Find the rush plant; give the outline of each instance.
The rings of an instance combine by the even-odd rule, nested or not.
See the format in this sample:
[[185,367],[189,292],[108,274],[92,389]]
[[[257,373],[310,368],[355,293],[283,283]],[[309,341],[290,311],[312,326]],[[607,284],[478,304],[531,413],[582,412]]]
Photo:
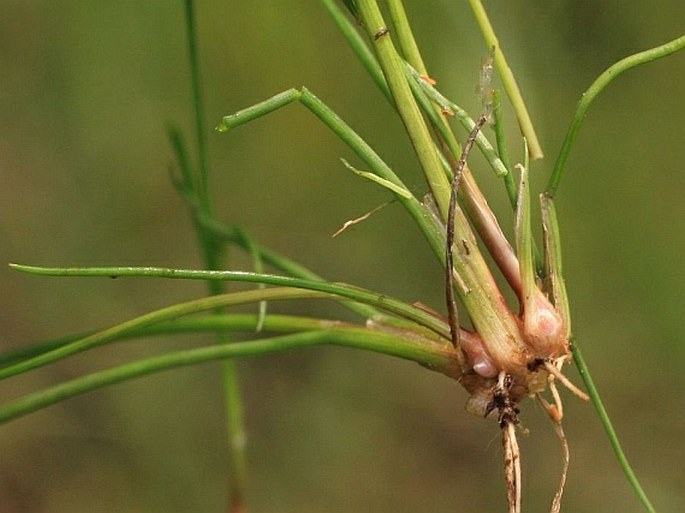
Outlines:
[[[551,501],[551,511],[559,512],[571,453],[562,427],[563,409],[558,384],[594,404],[628,480],[648,511],[655,511],[628,464],[572,334],[569,302],[564,281],[559,228],[554,202],[574,140],[591,103],[612,80],[626,70],[685,48],[685,36],[619,61],[596,79],[581,99],[550,174],[547,188],[533,201],[529,177],[531,162],[544,156],[523,97],[480,0],[469,0],[485,42],[483,66],[464,79],[477,83],[482,100],[482,111],[468,114],[430,77],[414,37],[401,0],[387,0],[384,13],[376,0],[321,1],[380,90],[398,114],[425,177],[428,193],[412,190],[369,144],[323,101],[307,88],[290,89],[216,121],[218,132],[228,133],[293,103],[304,107],[346,144],[364,168],[360,170],[343,158],[344,168],[385,188],[391,200],[402,205],[423,236],[445,276],[445,305],[412,304],[361,287],[328,281],[254,240],[241,229],[223,224],[215,215],[206,151],[207,141],[192,0],[185,0],[196,130],[197,164],[190,160],[188,143],[179,129],[170,126],[168,134],[177,159],[172,179],[189,210],[204,260],[203,270],[153,267],[59,268],[11,264],[16,270],[46,276],[152,277],[206,281],[207,297],[156,310],[111,327],[4,354],[0,374],[3,380],[116,341],[161,333],[215,331],[218,339],[212,346],[183,350],[112,367],[28,394],[0,407],[0,422],[7,422],[80,394],[153,373],[222,359],[233,462],[231,511],[245,511],[244,421],[233,359],[331,343],[409,359],[459,382],[469,394],[466,409],[478,416],[495,418],[501,432],[509,513],[521,512],[522,478],[517,432],[524,430],[520,417],[519,403],[532,396],[548,414],[562,446],[563,462],[558,490]],[[337,300],[357,315],[358,322],[269,313],[269,302],[301,299]],[[501,178],[514,213],[515,239],[509,242],[497,218],[479,188],[477,176],[488,171]],[[501,105],[505,97],[515,112],[522,139],[512,146],[523,149],[520,162],[512,162],[506,140]],[[223,249],[228,245],[240,246],[253,258],[252,271],[224,270]],[[587,389],[587,395],[564,376],[563,366],[574,360]],[[472,150],[480,152],[488,169],[472,170],[466,162]],[[226,313],[225,308],[245,304],[259,305],[255,315]],[[225,292],[225,282],[247,282],[257,285],[251,290]],[[532,218],[537,207],[542,221],[542,244],[536,243]],[[231,332],[255,332],[250,341],[233,342]],[[366,219],[366,215],[348,222],[346,227]],[[499,76],[500,91],[493,76]]]

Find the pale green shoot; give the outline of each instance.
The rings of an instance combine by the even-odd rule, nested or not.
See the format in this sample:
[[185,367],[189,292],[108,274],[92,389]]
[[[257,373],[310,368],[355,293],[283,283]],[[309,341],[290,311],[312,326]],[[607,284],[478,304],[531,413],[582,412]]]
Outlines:
[[412,197],[412,193],[405,188],[399,186],[373,173],[357,169],[348,163],[346,159],[341,158],[341,161],[345,167],[357,175],[372,181],[388,189],[397,195],[409,199]]

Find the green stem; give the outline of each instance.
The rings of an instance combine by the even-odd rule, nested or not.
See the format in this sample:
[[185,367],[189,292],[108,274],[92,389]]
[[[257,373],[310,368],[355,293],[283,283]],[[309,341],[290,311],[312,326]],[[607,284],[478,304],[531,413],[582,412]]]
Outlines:
[[[407,67],[407,72],[411,79],[418,87],[415,91],[417,96],[424,94],[433,102],[441,108],[451,112],[468,133],[472,132],[476,124],[466,111],[453,102],[442,95],[439,91],[422,79],[417,71],[412,67]],[[480,131],[475,140],[476,145],[488,162],[495,173],[497,177],[504,177],[510,174],[508,169],[503,162],[485,135]],[[455,148],[451,147],[450,149],[454,154]]]
[[195,27],[195,18],[193,0],[184,0],[187,39],[191,77],[194,116],[196,135],[196,142],[198,151],[199,171],[197,179],[198,190],[201,198],[209,207],[210,202],[208,168],[207,157],[207,141],[205,127],[204,105],[202,95],[201,78],[197,48],[197,37]]
[[[478,247],[472,230],[462,211],[458,209],[454,222],[455,238],[460,248],[455,252],[454,270],[460,279],[454,281],[458,286],[459,295],[489,354],[496,353],[501,356],[496,363],[505,369],[521,363],[524,345],[516,318],[509,308]],[[398,110],[418,157],[442,219],[446,220],[448,216],[451,186],[427,126],[412,94],[404,63],[396,52],[391,37],[375,0],[358,0],[357,5],[369,37],[375,47],[377,56],[395,101]]]
[[403,4],[401,0],[389,0],[387,2],[390,14],[397,36],[399,44],[405,60],[421,73],[426,74],[427,70],[412,31]]
[[401,117],[427,180],[429,186],[438,206],[442,218],[446,220],[449,204],[450,186],[428,129],[425,123],[420,110],[413,96],[405,74],[403,62],[397,53],[376,1],[372,0],[358,0],[357,5],[369,37],[375,48],[377,56],[396,105],[398,113]]
[[[240,332],[255,333],[260,325],[260,316],[255,314],[244,314],[230,313],[230,314],[195,316],[188,318],[173,319],[123,333],[119,336],[111,339],[110,342],[162,335],[173,335],[189,333],[210,332],[214,333],[227,332]],[[10,349],[0,354],[0,368],[44,354],[105,330],[100,329],[80,333]],[[286,333],[324,329],[340,325],[340,321],[297,316],[271,314],[261,322],[261,333],[277,332]]]
[[545,194],[551,198],[555,195],[565,168],[571,149],[590,106],[599,93],[612,81],[624,72],[636,66],[654,61],[672,54],[685,48],[685,35],[659,46],[627,57],[612,65],[599,76],[582,96],[566,135],[558,156]]
[[393,100],[384,77],[381,69],[373,53],[369,48],[357,29],[350,21],[348,16],[342,11],[337,0],[321,0],[322,3],[329,12],[334,21],[361,63],[374,82],[392,104]]
[[223,307],[254,303],[266,299],[273,300],[315,298],[331,298],[336,297],[328,293],[287,288],[270,288],[253,290],[227,294],[209,296],[205,298],[175,305],[151,312],[119,324],[57,348],[53,350],[35,357],[4,368],[0,370],[0,380],[47,365],[92,348],[100,346],[161,322],[187,315]]
[[[223,360],[221,366],[224,391],[224,411],[229,443],[232,473],[229,477],[231,512],[245,512],[244,505],[247,491],[248,473],[246,446],[247,434],[239,373],[234,360]],[[218,345],[222,345],[221,340],[226,341],[227,337],[223,333],[218,336]]]
[[[223,117],[216,130],[225,132],[243,124],[263,116],[293,102],[297,101],[307,108],[356,153],[361,159],[375,174],[397,186],[401,189],[408,190],[401,180],[370,146],[329,107],[317,97],[304,87],[300,90],[289,89],[253,106],[249,107],[231,115]],[[444,262],[444,234],[438,229],[422,204],[413,196],[408,196],[401,194],[395,194],[396,199],[402,204],[420,228],[429,243],[430,247],[439,258]]]
[[314,345],[329,344],[368,350],[415,361],[421,364],[449,374],[455,369],[455,354],[449,347],[420,343],[412,339],[404,339],[396,334],[362,328],[339,328],[326,330],[313,331],[239,343],[217,344],[207,347],[181,351],[137,361],[79,378],[20,398],[0,408],[0,424],[4,423],[72,397],[135,378],[176,368],[198,364],[214,360],[261,355]]
[[[195,118],[198,158],[198,172],[196,185],[193,187],[199,210],[208,217],[213,217],[213,208],[210,188],[204,108],[197,45],[193,0],[185,0],[184,4],[193,98],[193,109]],[[232,499],[235,511],[242,510],[242,501],[245,494],[246,479],[245,452],[244,443],[235,443],[237,439],[244,440],[244,423],[237,370],[233,361],[225,361],[222,367],[223,382],[227,403],[227,435],[229,439],[230,453],[233,463],[233,472],[231,476]],[[205,266],[210,269],[220,269],[223,258],[223,248],[213,234],[196,221],[195,225],[203,256]],[[223,293],[223,283],[208,282],[209,293],[217,295]],[[226,342],[226,334],[218,334],[217,338],[218,342]]]
[[[425,327],[442,337],[449,338],[449,330],[444,321],[426,310],[385,295],[348,284],[306,280],[282,276],[249,272],[231,271],[191,270],[154,267],[114,267],[92,268],[48,268],[11,264],[12,268],[29,273],[46,276],[111,277],[151,277],[173,279],[188,279],[214,281],[229,281],[253,283],[262,283],[292,289],[298,289],[303,295],[305,291],[338,297],[372,305]],[[217,307],[229,305],[234,300],[254,302],[269,299],[269,294],[274,294],[273,289],[267,288],[237,293],[221,295],[222,301]],[[212,297],[202,299],[172,306],[159,311],[170,311],[174,308],[186,307],[191,309],[188,313],[192,312],[193,305],[211,304]],[[298,297],[293,290],[293,297],[286,291],[281,292],[294,300]]]
[[543,152],[526,106],[515,78],[506,60],[496,35],[485,10],[480,0],[469,0],[470,4],[487,45],[488,49],[494,48],[494,58],[496,67],[506,93],[516,114],[523,137],[527,139],[529,147],[529,154],[531,159],[539,159],[543,157]]
[[617,459],[634,491],[649,513],[655,513],[655,510],[639,482],[622,448],[617,435],[606,410],[602,402],[577,343],[574,341],[571,345],[572,354],[576,365],[592,401],[596,409],[601,422],[606,432]]

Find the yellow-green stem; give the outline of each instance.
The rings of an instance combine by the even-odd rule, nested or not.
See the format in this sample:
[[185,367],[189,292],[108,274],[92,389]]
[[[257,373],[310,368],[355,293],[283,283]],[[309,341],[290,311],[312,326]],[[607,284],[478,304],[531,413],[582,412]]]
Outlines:
[[373,44],[399,113],[402,119],[425,175],[430,189],[437,203],[442,218],[446,220],[449,203],[450,185],[446,177],[429,131],[413,95],[404,73],[404,65],[393,44],[390,34],[381,13],[375,0],[360,0],[357,4],[369,37]]
[[484,38],[489,49],[494,48],[495,65],[507,95],[516,113],[523,137],[528,141],[530,159],[541,159],[544,155],[525,103],[520,90],[513,74],[506,61],[498,39],[482,4],[480,0],[468,0],[482,32]]

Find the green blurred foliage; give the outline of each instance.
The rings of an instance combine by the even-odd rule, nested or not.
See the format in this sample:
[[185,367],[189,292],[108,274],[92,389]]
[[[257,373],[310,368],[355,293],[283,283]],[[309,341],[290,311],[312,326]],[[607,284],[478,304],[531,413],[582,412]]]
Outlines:
[[[173,121],[192,137],[190,94],[181,1],[2,0],[0,23],[0,261],[50,265],[159,265],[197,267],[200,262],[188,218],[167,177],[174,160],[163,127]],[[683,128],[685,117],[685,54],[630,71],[599,97],[583,128],[558,197],[575,331],[628,454],[659,511],[685,510],[685,479],[680,469],[685,384],[684,315],[685,191]],[[341,349],[316,349],[241,362],[249,433],[250,505],[253,512],[503,511],[505,502],[497,427],[463,413],[464,392],[453,382],[406,362]],[[4,426],[0,432],[0,512],[124,512],[225,511],[227,462],[224,446],[222,395],[216,365],[147,378],[72,400]],[[258,239],[332,279],[350,282],[441,308],[443,284],[435,261],[399,206],[391,206],[332,240],[330,236],[342,223],[386,201],[388,192],[347,172],[337,158],[351,153],[301,107],[294,106],[225,136],[210,132],[210,158],[219,217],[244,227]],[[307,85],[361,133],[416,190],[425,189],[401,127],[317,2],[199,1],[197,9],[208,128],[225,115],[292,86]],[[600,72],[617,59],[682,34],[685,2],[601,0],[597,2],[509,0],[486,5],[526,98],[548,158],[532,167],[542,188],[579,96]],[[155,281],[36,278],[0,269],[2,349],[121,321],[149,310],[203,294],[203,285]],[[448,96],[477,113],[477,71],[484,47],[465,1],[406,2],[431,73]],[[565,501],[566,512],[640,511],[589,405],[567,396],[566,429],[573,454]],[[0,398],[5,399],[97,369],[162,351],[210,342],[205,336],[125,343],[2,384]],[[532,433],[523,440],[525,510],[544,511],[556,487],[561,454],[549,424],[531,403],[522,417]],[[512,223],[501,185],[483,175],[484,189],[509,230]],[[307,303],[272,308],[337,316],[340,308]],[[247,268],[249,262],[236,251],[231,267]],[[516,132],[513,121],[508,139],[518,160]]]

